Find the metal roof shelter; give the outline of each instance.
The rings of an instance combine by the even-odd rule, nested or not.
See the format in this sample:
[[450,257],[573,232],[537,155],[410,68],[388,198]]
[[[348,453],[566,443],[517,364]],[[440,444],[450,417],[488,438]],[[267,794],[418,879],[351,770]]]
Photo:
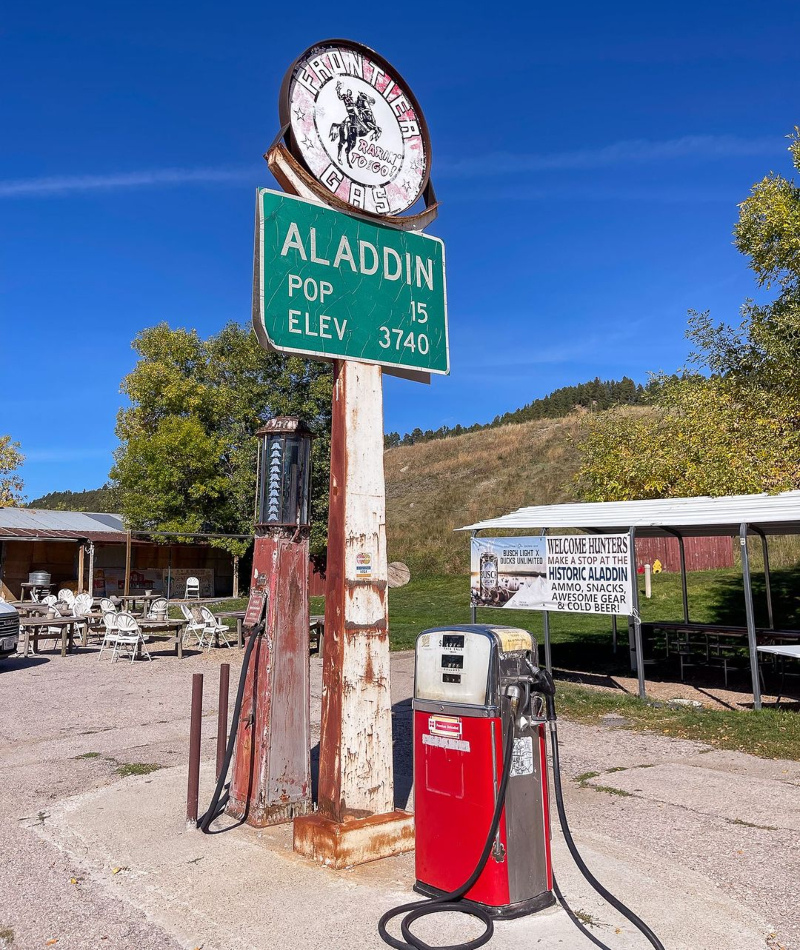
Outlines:
[[[194,543],[206,544],[213,538],[235,538],[247,540],[252,536],[204,532],[168,532],[127,529],[120,515],[106,512],[94,513],[58,510],[0,507],[0,542],[37,541],[71,541],[79,544],[79,574],[83,577],[83,542],[87,547],[89,554],[89,576],[93,578],[94,562],[94,542],[125,544],[125,595],[129,593],[132,546],[148,543],[155,538],[192,538]],[[238,557],[234,557],[234,596],[238,595]],[[2,560],[0,560],[0,580],[2,580]]]
[[[486,530],[517,531],[536,529],[544,533],[551,529],[576,529],[593,533],[629,533],[631,540],[631,570],[636,577],[635,537],[675,536],[679,540],[684,620],[689,621],[684,541],[685,537],[739,536],[741,546],[745,609],[754,704],[756,709],[762,708],[750,567],[746,539],[751,532],[761,537],[764,559],[764,569],[770,627],[774,629],[767,536],[775,535],[800,534],[800,490],[783,493],[645,500],[595,503],[575,503],[521,508],[506,515],[469,525],[457,530],[471,530],[473,535]],[[634,582],[634,615],[628,619],[633,622],[640,696],[645,697],[644,670],[637,586]],[[549,633],[545,611],[545,634]]]
[[0,540],[37,539],[57,540],[62,539],[110,540],[125,541],[125,528],[119,515],[108,513],[91,513],[38,509],[10,508],[0,508]]

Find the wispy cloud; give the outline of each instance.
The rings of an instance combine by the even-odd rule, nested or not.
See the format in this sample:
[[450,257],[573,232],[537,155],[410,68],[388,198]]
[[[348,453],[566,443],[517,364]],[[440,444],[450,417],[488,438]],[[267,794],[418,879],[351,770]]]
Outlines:
[[51,449],[42,449],[24,450],[25,461],[38,463],[45,462],[64,462],[95,458],[111,458],[113,449],[91,449],[53,448]]
[[255,179],[256,175],[253,168],[169,168],[117,173],[43,177],[0,181],[0,198],[41,197],[81,192],[161,186],[240,182]]
[[745,138],[729,135],[696,135],[658,141],[640,139],[624,140],[601,147],[550,153],[517,153],[501,152],[487,153],[455,161],[438,161],[436,170],[439,177],[468,178],[500,173],[508,174],[551,171],[591,170],[601,167],[689,160],[711,161],[734,157],[773,155],[780,151],[782,145],[780,137],[763,137]]

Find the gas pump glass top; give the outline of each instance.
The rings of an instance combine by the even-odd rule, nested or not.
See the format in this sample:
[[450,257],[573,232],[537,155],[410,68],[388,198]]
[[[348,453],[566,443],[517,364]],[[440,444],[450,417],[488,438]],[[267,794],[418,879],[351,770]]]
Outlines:
[[420,699],[482,706],[486,701],[488,679],[492,648],[492,642],[486,635],[480,632],[453,630],[424,633],[418,640],[417,652],[415,698]]

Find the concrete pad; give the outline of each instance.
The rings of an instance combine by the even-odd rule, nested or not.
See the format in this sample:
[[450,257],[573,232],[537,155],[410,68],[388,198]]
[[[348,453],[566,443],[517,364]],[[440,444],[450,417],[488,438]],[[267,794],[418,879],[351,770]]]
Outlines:
[[[241,950],[302,947],[311,950],[347,950],[383,947],[375,930],[380,914],[397,904],[415,899],[413,855],[402,855],[346,871],[333,871],[293,854],[291,825],[256,830],[245,825],[210,837],[185,827],[183,811],[186,787],[185,768],[171,768],[78,795],[53,807],[47,824],[35,828],[36,833],[73,856],[97,884],[138,908],[183,947],[207,950]],[[768,925],[714,887],[702,876],[596,833],[578,836],[586,861],[603,883],[642,916],[671,950],[752,950],[767,946]],[[560,836],[556,836],[554,851],[558,878],[574,909],[591,915],[597,922],[596,936],[612,947],[627,950],[643,947],[643,938],[594,894],[569,862]],[[574,927],[560,908],[527,919],[497,924],[492,947],[507,950],[530,946],[579,950],[593,946]],[[477,935],[479,924],[450,915],[419,923],[418,934],[429,942],[451,944]],[[209,799],[214,776],[210,764],[201,775],[202,801]]]
[[749,773],[746,781],[733,781],[734,776],[725,771],[702,767],[695,761],[690,765],[674,763],[602,774],[590,780],[589,785],[609,787],[628,794],[644,797],[650,800],[692,810],[701,814],[718,817],[737,824],[749,823],[764,828],[800,831],[800,799],[796,787],[786,782],[780,783]]

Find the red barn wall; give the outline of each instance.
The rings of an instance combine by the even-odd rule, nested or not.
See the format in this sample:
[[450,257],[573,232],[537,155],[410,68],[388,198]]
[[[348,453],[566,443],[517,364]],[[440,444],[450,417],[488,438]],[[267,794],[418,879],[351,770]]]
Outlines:
[[[684,538],[687,571],[694,571],[734,567],[734,556],[733,537],[711,537],[709,538]],[[636,554],[638,567],[648,563],[653,564],[656,559],[660,560],[665,572],[680,572],[680,552],[678,539],[673,537],[661,538],[636,538]]]

